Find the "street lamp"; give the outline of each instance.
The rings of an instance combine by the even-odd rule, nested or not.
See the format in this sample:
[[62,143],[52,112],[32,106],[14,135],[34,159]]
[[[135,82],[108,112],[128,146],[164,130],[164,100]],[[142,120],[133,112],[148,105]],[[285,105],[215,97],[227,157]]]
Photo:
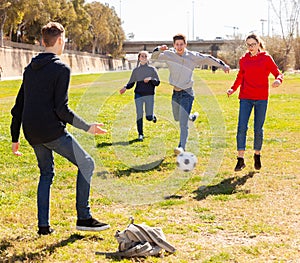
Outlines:
[[189,12],[187,12],[187,39],[190,40],[189,33],[189,21],[190,23],[189,18]]
[[192,40],[194,40],[194,1],[192,1]]
[[260,20],[262,24],[262,36],[264,36],[264,22],[266,22],[268,21],[264,19],[260,19]]

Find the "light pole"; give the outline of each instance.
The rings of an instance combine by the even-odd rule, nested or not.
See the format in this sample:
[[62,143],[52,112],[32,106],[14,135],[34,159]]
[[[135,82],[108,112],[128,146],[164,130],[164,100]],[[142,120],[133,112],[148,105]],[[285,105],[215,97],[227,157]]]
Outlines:
[[260,20],[262,24],[262,36],[264,36],[264,22],[266,22],[268,21],[264,19],[260,19]]
[[187,39],[190,40],[189,31],[189,22],[190,24],[189,17],[189,12],[187,12]]
[[194,21],[195,23],[194,18],[194,1],[192,1],[192,40],[194,40]]
[[270,35],[270,0],[268,0],[268,38]]
[[224,26],[226,27],[234,29],[233,30],[233,36],[232,36],[235,40],[236,34],[236,32],[239,28],[235,26]]

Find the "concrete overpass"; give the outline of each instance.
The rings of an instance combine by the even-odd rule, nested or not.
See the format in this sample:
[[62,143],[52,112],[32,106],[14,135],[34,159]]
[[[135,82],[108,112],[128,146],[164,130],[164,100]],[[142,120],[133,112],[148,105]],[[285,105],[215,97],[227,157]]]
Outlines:
[[[228,40],[217,39],[215,40],[204,40],[188,41],[188,46],[186,47],[190,50],[213,55],[213,56],[217,57],[217,53],[221,46],[228,42]],[[164,44],[169,46],[167,47],[172,47],[173,45],[172,41],[125,41],[123,44],[123,49],[126,54],[135,54],[142,50],[145,50],[151,53],[155,47],[156,47]]]

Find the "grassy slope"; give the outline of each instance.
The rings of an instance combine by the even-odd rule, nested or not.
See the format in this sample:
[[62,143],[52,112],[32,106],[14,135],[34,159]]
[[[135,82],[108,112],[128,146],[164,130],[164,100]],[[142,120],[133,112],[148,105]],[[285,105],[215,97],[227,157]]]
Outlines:
[[[171,90],[167,82],[167,71],[160,70],[162,83],[157,90],[155,111],[159,119],[157,124],[145,122],[146,140],[142,143],[135,142],[136,135],[133,91],[128,91],[122,96],[117,92],[128,79],[130,72],[113,73],[72,77],[69,106],[89,121],[101,121],[109,131],[107,135],[94,138],[75,129],[69,128],[97,162],[91,196],[91,205],[94,216],[111,224],[111,229],[101,233],[84,233],[75,230],[75,167],[56,155],[56,175],[52,189],[51,222],[56,231],[52,236],[38,237],[36,233],[36,188],[39,176],[34,155],[30,147],[22,136],[22,159],[11,156],[9,130],[10,116],[9,112],[21,81],[0,81],[1,117],[0,210],[0,261],[9,262],[17,261],[32,262],[111,262],[102,256],[95,255],[94,251],[116,251],[118,246],[113,234],[118,229],[122,229],[127,225],[129,216],[133,215],[136,221],[162,227],[169,241],[177,247],[177,252],[164,258],[146,258],[144,262],[299,262],[300,233],[299,218],[300,214],[299,195],[300,186],[299,167],[300,154],[299,75],[286,75],[284,84],[278,89],[272,89],[265,128],[265,139],[262,158],[263,168],[256,174],[252,169],[253,117],[249,125],[248,150],[246,154],[247,169],[240,173],[234,173],[236,123],[238,111],[238,100],[235,94],[229,99],[224,93],[234,79],[236,72],[226,75],[222,72],[197,71],[195,75],[195,87],[196,95],[194,107],[200,114],[199,120],[190,130],[188,149],[197,154],[199,163],[192,174],[183,174],[177,171],[172,150],[177,144],[178,128],[171,115],[170,102]],[[171,200],[162,198],[173,194]]]

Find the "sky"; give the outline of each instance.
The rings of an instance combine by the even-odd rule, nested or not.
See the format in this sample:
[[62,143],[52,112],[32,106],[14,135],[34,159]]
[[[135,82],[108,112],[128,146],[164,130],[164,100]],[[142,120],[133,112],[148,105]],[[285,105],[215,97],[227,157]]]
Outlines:
[[212,40],[218,37],[225,38],[229,38],[236,34],[241,34],[244,38],[249,32],[254,32],[262,36],[271,35],[273,26],[272,23],[272,11],[269,7],[268,0],[177,0],[179,1],[171,0],[96,0],[104,4],[108,3],[110,7],[114,7],[118,15],[121,19],[123,28],[126,36],[130,33],[134,33],[134,41],[171,40],[174,34],[181,33],[186,35],[188,40],[204,39],[205,40]]

